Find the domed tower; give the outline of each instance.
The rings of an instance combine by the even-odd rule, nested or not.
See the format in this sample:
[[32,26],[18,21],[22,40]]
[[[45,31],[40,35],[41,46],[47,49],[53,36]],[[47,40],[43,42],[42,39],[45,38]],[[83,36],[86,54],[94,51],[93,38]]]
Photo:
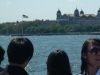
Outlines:
[[77,8],[76,8],[74,12],[74,17],[79,17],[79,12]]
[[57,18],[55,19],[61,19],[61,12],[58,8],[57,14]]
[[80,14],[84,14],[84,12],[81,8]]
[[100,7],[97,14],[98,17],[100,17]]

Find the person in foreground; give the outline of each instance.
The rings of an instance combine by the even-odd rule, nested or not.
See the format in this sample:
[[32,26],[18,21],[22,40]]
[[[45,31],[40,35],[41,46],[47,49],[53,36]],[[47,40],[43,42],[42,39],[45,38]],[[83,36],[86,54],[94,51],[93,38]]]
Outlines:
[[33,56],[34,48],[31,42],[28,38],[15,38],[13,39],[12,39],[8,46],[7,51],[9,65],[7,65],[7,66],[0,74],[1,75],[28,75],[28,74],[24,69],[32,57]]
[[47,75],[72,75],[70,66],[69,59],[66,53],[62,50],[56,50],[52,52],[51,52],[48,57],[47,62]]
[[84,43],[82,47],[81,54],[81,63],[82,61],[81,66],[81,73],[78,75],[100,75],[100,39],[96,38],[89,38],[91,39],[87,39]]
[[[5,51],[0,45],[0,65],[1,63],[2,62],[4,58]],[[0,72],[4,70],[1,66],[0,68]]]

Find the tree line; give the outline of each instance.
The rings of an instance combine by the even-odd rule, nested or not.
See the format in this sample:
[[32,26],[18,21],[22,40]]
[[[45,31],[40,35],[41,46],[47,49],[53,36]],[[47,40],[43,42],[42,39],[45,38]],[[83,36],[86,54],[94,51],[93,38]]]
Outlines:
[[72,24],[63,25],[63,26],[55,22],[53,22],[49,25],[39,25],[39,20],[34,20],[36,21],[29,21],[17,22],[19,21],[15,22],[11,22],[1,23],[0,26],[0,33],[1,35],[12,34],[21,34],[22,32],[22,24],[23,26],[23,33],[26,34],[36,34],[51,33],[60,33],[75,32],[96,32],[100,31],[100,24],[92,25],[86,25]]

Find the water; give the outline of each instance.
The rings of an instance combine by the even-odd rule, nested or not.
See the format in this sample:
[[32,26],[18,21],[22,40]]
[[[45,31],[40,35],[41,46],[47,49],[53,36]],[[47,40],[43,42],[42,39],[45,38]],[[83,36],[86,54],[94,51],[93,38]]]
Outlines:
[[[100,38],[100,35],[54,35],[50,36],[23,36],[29,38],[32,42],[34,46],[34,50],[35,50],[32,58],[28,65],[27,65],[25,69],[26,69],[27,72],[31,75],[44,75],[48,74],[45,72],[47,71],[46,68],[46,64],[47,58],[51,51],[52,52],[54,50],[61,49],[59,50],[63,50],[68,54],[70,62],[71,67],[73,74],[74,75],[78,75],[78,74],[80,71],[80,63],[81,65],[80,54],[82,45],[86,39],[87,39],[91,37],[95,37]],[[7,47],[7,46],[11,40],[12,39],[17,37],[19,36],[0,36],[0,44],[6,51]],[[7,55],[5,53],[5,58],[1,65],[2,67],[6,67],[6,66],[8,63]]]

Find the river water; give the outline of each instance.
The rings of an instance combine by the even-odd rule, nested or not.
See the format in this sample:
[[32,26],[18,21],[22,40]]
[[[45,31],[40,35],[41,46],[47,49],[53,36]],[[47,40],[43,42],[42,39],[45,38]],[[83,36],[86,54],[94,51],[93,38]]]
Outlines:
[[[46,65],[47,58],[51,51],[52,52],[54,50],[61,49],[59,50],[64,50],[68,55],[70,62],[71,67],[73,75],[78,75],[78,74],[80,71],[80,66],[81,62],[80,57],[81,59],[81,53],[80,55],[82,45],[86,39],[93,37],[95,37],[100,38],[100,35],[52,35],[48,36],[22,36],[25,37],[29,38],[32,42],[34,46],[34,53],[32,58],[29,63],[26,67],[27,68],[25,68],[27,72],[31,75],[45,75],[47,74]],[[19,37],[20,36],[0,36],[0,44],[5,50],[6,52],[7,48],[7,47],[10,41],[14,38]],[[8,65],[8,60],[7,55],[5,52],[5,57],[3,62],[1,64],[2,67],[6,67],[7,63]]]

